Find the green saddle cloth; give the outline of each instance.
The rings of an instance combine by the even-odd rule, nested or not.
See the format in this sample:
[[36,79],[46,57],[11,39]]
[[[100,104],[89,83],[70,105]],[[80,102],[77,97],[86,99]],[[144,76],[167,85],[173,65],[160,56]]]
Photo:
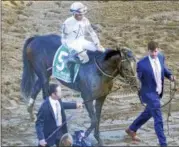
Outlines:
[[66,59],[70,56],[71,52],[70,54],[71,48],[70,50],[67,46],[61,45],[56,52],[56,53],[53,60],[52,75],[54,77],[58,79],[68,83],[75,82],[77,76],[79,71],[80,65],[81,64],[77,64],[73,63],[76,65],[72,66],[75,68],[73,69],[72,70],[74,70],[74,75],[72,80],[71,76],[71,69],[70,69],[68,65],[68,60]]

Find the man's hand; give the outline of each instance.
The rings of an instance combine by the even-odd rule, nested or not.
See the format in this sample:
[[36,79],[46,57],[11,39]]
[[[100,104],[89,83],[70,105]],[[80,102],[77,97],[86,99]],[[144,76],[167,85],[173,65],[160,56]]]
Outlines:
[[45,147],[47,144],[45,140],[43,139],[39,141],[40,146],[44,146]]
[[80,109],[81,108],[83,108],[83,103],[79,102],[79,104],[77,101],[76,106],[76,107]]
[[170,78],[170,79],[173,83],[176,79],[175,76],[171,75]]

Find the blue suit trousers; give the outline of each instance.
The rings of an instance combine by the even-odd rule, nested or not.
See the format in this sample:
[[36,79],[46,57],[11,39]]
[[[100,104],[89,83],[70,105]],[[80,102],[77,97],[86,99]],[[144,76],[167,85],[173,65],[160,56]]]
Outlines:
[[154,121],[154,125],[155,131],[159,141],[161,147],[162,146],[167,146],[165,134],[164,135],[163,122],[162,115],[160,105],[160,100],[158,95],[156,93],[154,97],[153,93],[151,96],[153,95],[153,98],[152,96],[146,104],[147,104],[147,105],[145,109],[134,121],[130,126],[129,128],[133,131],[135,132],[144,124],[152,117],[153,117]]

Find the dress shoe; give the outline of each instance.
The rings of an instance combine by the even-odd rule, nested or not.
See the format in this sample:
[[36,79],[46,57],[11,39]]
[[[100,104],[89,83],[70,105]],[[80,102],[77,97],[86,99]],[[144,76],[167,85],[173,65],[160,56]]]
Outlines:
[[126,129],[125,131],[130,137],[131,135],[131,137],[133,141],[137,141],[140,142],[141,141],[140,138],[135,134],[137,133],[129,129]]

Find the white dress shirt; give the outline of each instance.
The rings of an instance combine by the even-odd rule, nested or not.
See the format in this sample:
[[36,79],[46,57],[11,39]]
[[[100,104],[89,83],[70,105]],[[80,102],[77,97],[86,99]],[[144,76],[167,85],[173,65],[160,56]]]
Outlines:
[[56,125],[59,126],[62,124],[61,108],[61,106],[58,100],[55,100],[50,97],[49,96],[49,100],[53,110],[55,117],[56,121]]
[[153,58],[152,59],[150,55],[149,57],[150,63],[152,67],[155,79],[157,86],[156,85],[156,90],[158,94],[161,94],[162,90],[162,85],[161,70],[161,65],[159,60],[158,57],[154,59]]

